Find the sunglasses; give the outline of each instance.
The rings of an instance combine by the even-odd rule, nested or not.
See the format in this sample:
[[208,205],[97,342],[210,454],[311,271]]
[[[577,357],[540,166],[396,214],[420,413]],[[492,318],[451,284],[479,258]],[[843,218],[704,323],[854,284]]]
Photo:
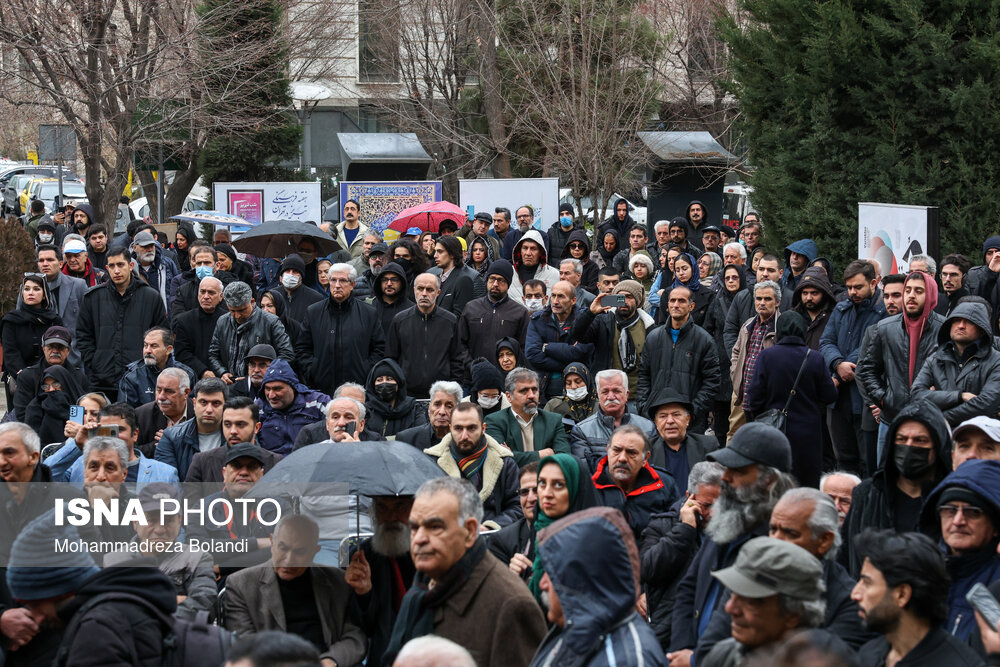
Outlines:
[[570,249],[585,249],[585,245],[578,243],[574,243],[569,245]]

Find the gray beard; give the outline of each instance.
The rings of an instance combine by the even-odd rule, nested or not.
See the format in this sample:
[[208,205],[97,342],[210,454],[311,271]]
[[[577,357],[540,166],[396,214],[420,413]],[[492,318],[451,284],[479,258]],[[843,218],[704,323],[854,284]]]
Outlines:
[[722,482],[719,496],[713,507],[712,517],[704,532],[717,544],[726,544],[745,534],[764,521],[768,520],[774,503],[767,485],[768,480],[758,479],[752,486],[734,489],[725,482]]
[[383,556],[395,558],[408,553],[410,548],[410,529],[404,522],[393,522],[389,523],[374,523],[374,534],[372,538],[372,547],[375,552]]

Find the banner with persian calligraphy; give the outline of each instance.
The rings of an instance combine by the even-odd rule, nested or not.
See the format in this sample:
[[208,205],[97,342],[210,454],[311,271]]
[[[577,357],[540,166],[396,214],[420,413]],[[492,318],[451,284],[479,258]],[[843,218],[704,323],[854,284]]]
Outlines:
[[345,202],[353,199],[360,203],[360,221],[369,227],[384,234],[387,244],[395,241],[399,235],[397,231],[385,229],[403,209],[424,203],[442,200],[442,181],[411,181],[377,182],[343,181],[340,185],[340,198],[341,210]]
[[321,196],[321,184],[317,182],[252,182],[240,183],[213,183],[213,197],[216,207],[227,213],[240,216],[253,225],[272,220],[280,220],[311,221],[318,224],[322,219]]

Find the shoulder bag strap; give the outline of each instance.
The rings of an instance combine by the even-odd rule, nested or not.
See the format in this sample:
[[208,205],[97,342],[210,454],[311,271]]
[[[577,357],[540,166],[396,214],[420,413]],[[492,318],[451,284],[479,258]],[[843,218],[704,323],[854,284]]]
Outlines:
[[785,405],[781,412],[787,416],[787,411],[789,408],[792,400],[796,394],[798,384],[805,367],[811,349],[807,348],[805,356],[797,374]]

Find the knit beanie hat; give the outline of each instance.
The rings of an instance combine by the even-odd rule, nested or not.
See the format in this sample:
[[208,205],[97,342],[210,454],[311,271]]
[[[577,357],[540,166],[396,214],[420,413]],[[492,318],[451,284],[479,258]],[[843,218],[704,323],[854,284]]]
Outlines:
[[76,544],[82,546],[77,529],[71,525],[55,526],[55,510],[50,510],[32,521],[22,530],[13,545],[6,573],[8,586],[14,598],[18,600],[42,600],[63,596],[79,590],[83,582],[99,570],[90,554],[84,549],[75,550],[71,548],[61,552],[56,550],[56,542],[64,540],[70,545]]
[[504,259],[497,259],[491,263],[487,272],[487,278],[491,275],[498,275],[504,278],[509,287],[512,284],[514,271],[511,263]]
[[472,385],[472,389],[477,392],[486,389],[497,389],[503,392],[504,386],[504,376],[500,370],[486,359],[479,357],[473,364],[471,368]]
[[296,270],[300,275],[304,275],[305,271],[305,266],[304,262],[298,254],[292,253],[285,257],[281,264],[280,273],[283,273],[288,270]]
[[638,307],[641,307],[644,302],[644,298],[645,292],[640,283],[634,280],[625,280],[618,283],[611,293],[614,294],[622,293],[632,295],[636,301]]
[[237,259],[237,255],[235,250],[230,244],[224,243],[219,243],[214,246],[215,250],[219,253],[225,254],[234,263]]

